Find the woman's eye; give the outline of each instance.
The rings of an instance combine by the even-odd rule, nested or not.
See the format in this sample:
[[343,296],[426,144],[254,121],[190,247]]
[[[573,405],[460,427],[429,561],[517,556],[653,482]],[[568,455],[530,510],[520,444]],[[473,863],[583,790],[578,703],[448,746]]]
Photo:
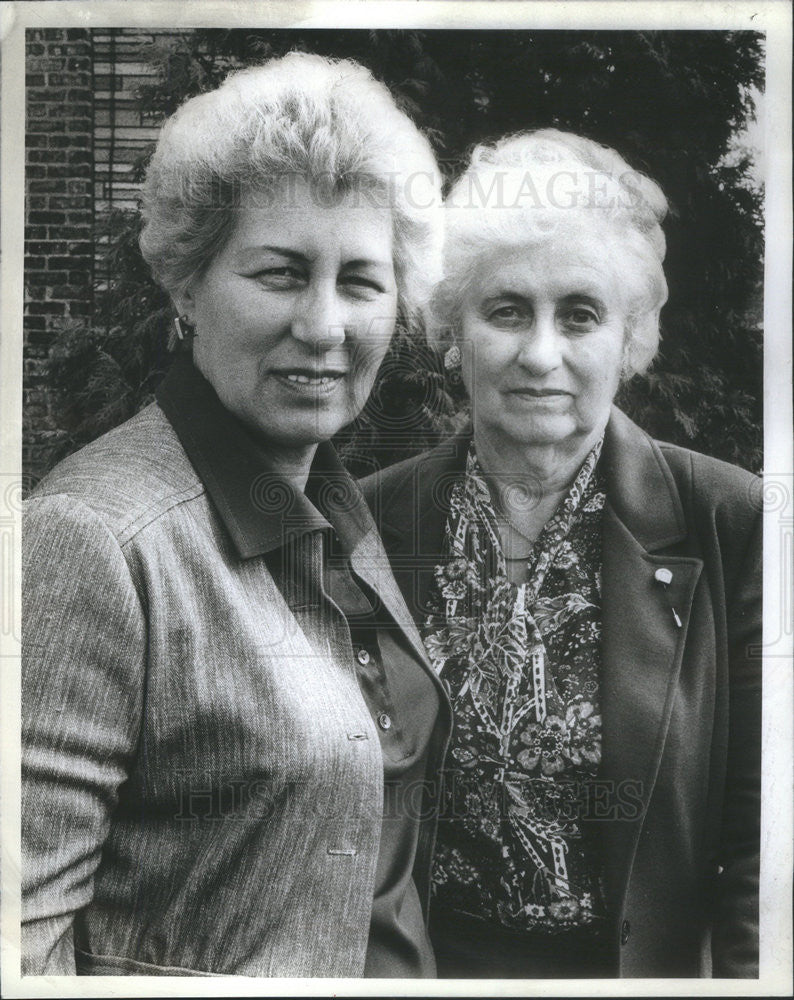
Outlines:
[[499,325],[513,325],[521,322],[524,317],[524,312],[517,306],[513,304],[505,304],[488,310],[487,315],[488,320],[493,323]]
[[597,325],[601,321],[598,315],[593,309],[585,307],[577,307],[568,310],[565,315],[565,319],[568,325],[577,329],[588,329]]
[[290,288],[302,283],[305,281],[305,276],[299,269],[288,265],[268,268],[258,272],[255,276],[257,280],[269,287],[278,288]]
[[368,276],[353,274],[344,277],[340,279],[340,284],[345,288],[353,292],[354,294],[368,297],[377,294],[383,294],[385,290],[379,282]]

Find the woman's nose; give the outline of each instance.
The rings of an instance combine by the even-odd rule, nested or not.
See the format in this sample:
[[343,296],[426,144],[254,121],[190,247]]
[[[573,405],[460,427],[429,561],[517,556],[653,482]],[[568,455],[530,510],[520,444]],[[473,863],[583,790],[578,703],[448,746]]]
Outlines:
[[335,287],[309,287],[295,304],[291,325],[292,336],[296,339],[313,346],[324,347],[334,346],[344,342],[347,335],[347,316],[345,307]]
[[560,335],[553,317],[537,317],[523,338],[517,361],[522,366],[534,374],[541,375],[553,370],[559,366],[562,360]]

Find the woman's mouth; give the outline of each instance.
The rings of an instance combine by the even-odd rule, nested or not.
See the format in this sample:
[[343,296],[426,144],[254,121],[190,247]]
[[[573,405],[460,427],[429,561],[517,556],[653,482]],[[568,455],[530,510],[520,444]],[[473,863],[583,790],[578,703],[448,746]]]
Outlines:
[[301,374],[287,374],[285,377],[290,381],[300,384],[315,385],[323,385],[330,384],[334,377],[330,376],[309,376]]
[[551,389],[538,389],[527,387],[521,387],[511,390],[511,393],[532,400],[539,400],[552,401],[567,397],[571,394],[563,390]]
[[276,370],[271,373],[282,384],[287,386],[293,391],[303,394],[327,393],[333,390],[345,377],[348,372],[339,370],[329,370],[315,371],[299,369],[292,370]]

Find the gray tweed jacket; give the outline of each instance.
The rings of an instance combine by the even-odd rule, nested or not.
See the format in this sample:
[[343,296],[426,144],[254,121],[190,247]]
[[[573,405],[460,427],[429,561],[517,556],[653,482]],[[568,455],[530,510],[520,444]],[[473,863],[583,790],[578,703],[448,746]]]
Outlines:
[[[359,688],[348,632],[321,646],[298,623],[300,608],[289,606],[260,556],[242,557],[162,410],[155,404],[64,462],[38,487],[23,513],[23,973],[309,976],[360,976],[364,967],[381,826],[384,770],[377,731]],[[373,523],[369,522],[351,556],[352,568],[373,588],[402,632],[404,647],[431,674],[419,636],[393,577]],[[435,823],[430,812],[420,831],[415,875],[420,894],[425,897]],[[440,728],[430,753],[439,768],[446,733]]]

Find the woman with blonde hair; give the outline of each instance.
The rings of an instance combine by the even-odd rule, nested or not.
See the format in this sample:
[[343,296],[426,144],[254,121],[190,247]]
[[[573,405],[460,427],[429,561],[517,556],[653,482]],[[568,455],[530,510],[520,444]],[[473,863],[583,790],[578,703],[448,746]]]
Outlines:
[[422,977],[436,972],[424,923],[434,812],[409,809],[411,788],[440,767],[449,722],[446,702],[386,561],[372,518],[328,440],[363,408],[397,321],[412,323],[434,282],[438,257],[440,178],[429,144],[369,72],[356,63],[293,53],[229,76],[219,88],[189,100],[165,123],[143,188],[142,254],[174,302],[181,352],[151,406],[56,467],[28,500],[24,516],[23,769],[23,972],[28,975],[91,974]]

